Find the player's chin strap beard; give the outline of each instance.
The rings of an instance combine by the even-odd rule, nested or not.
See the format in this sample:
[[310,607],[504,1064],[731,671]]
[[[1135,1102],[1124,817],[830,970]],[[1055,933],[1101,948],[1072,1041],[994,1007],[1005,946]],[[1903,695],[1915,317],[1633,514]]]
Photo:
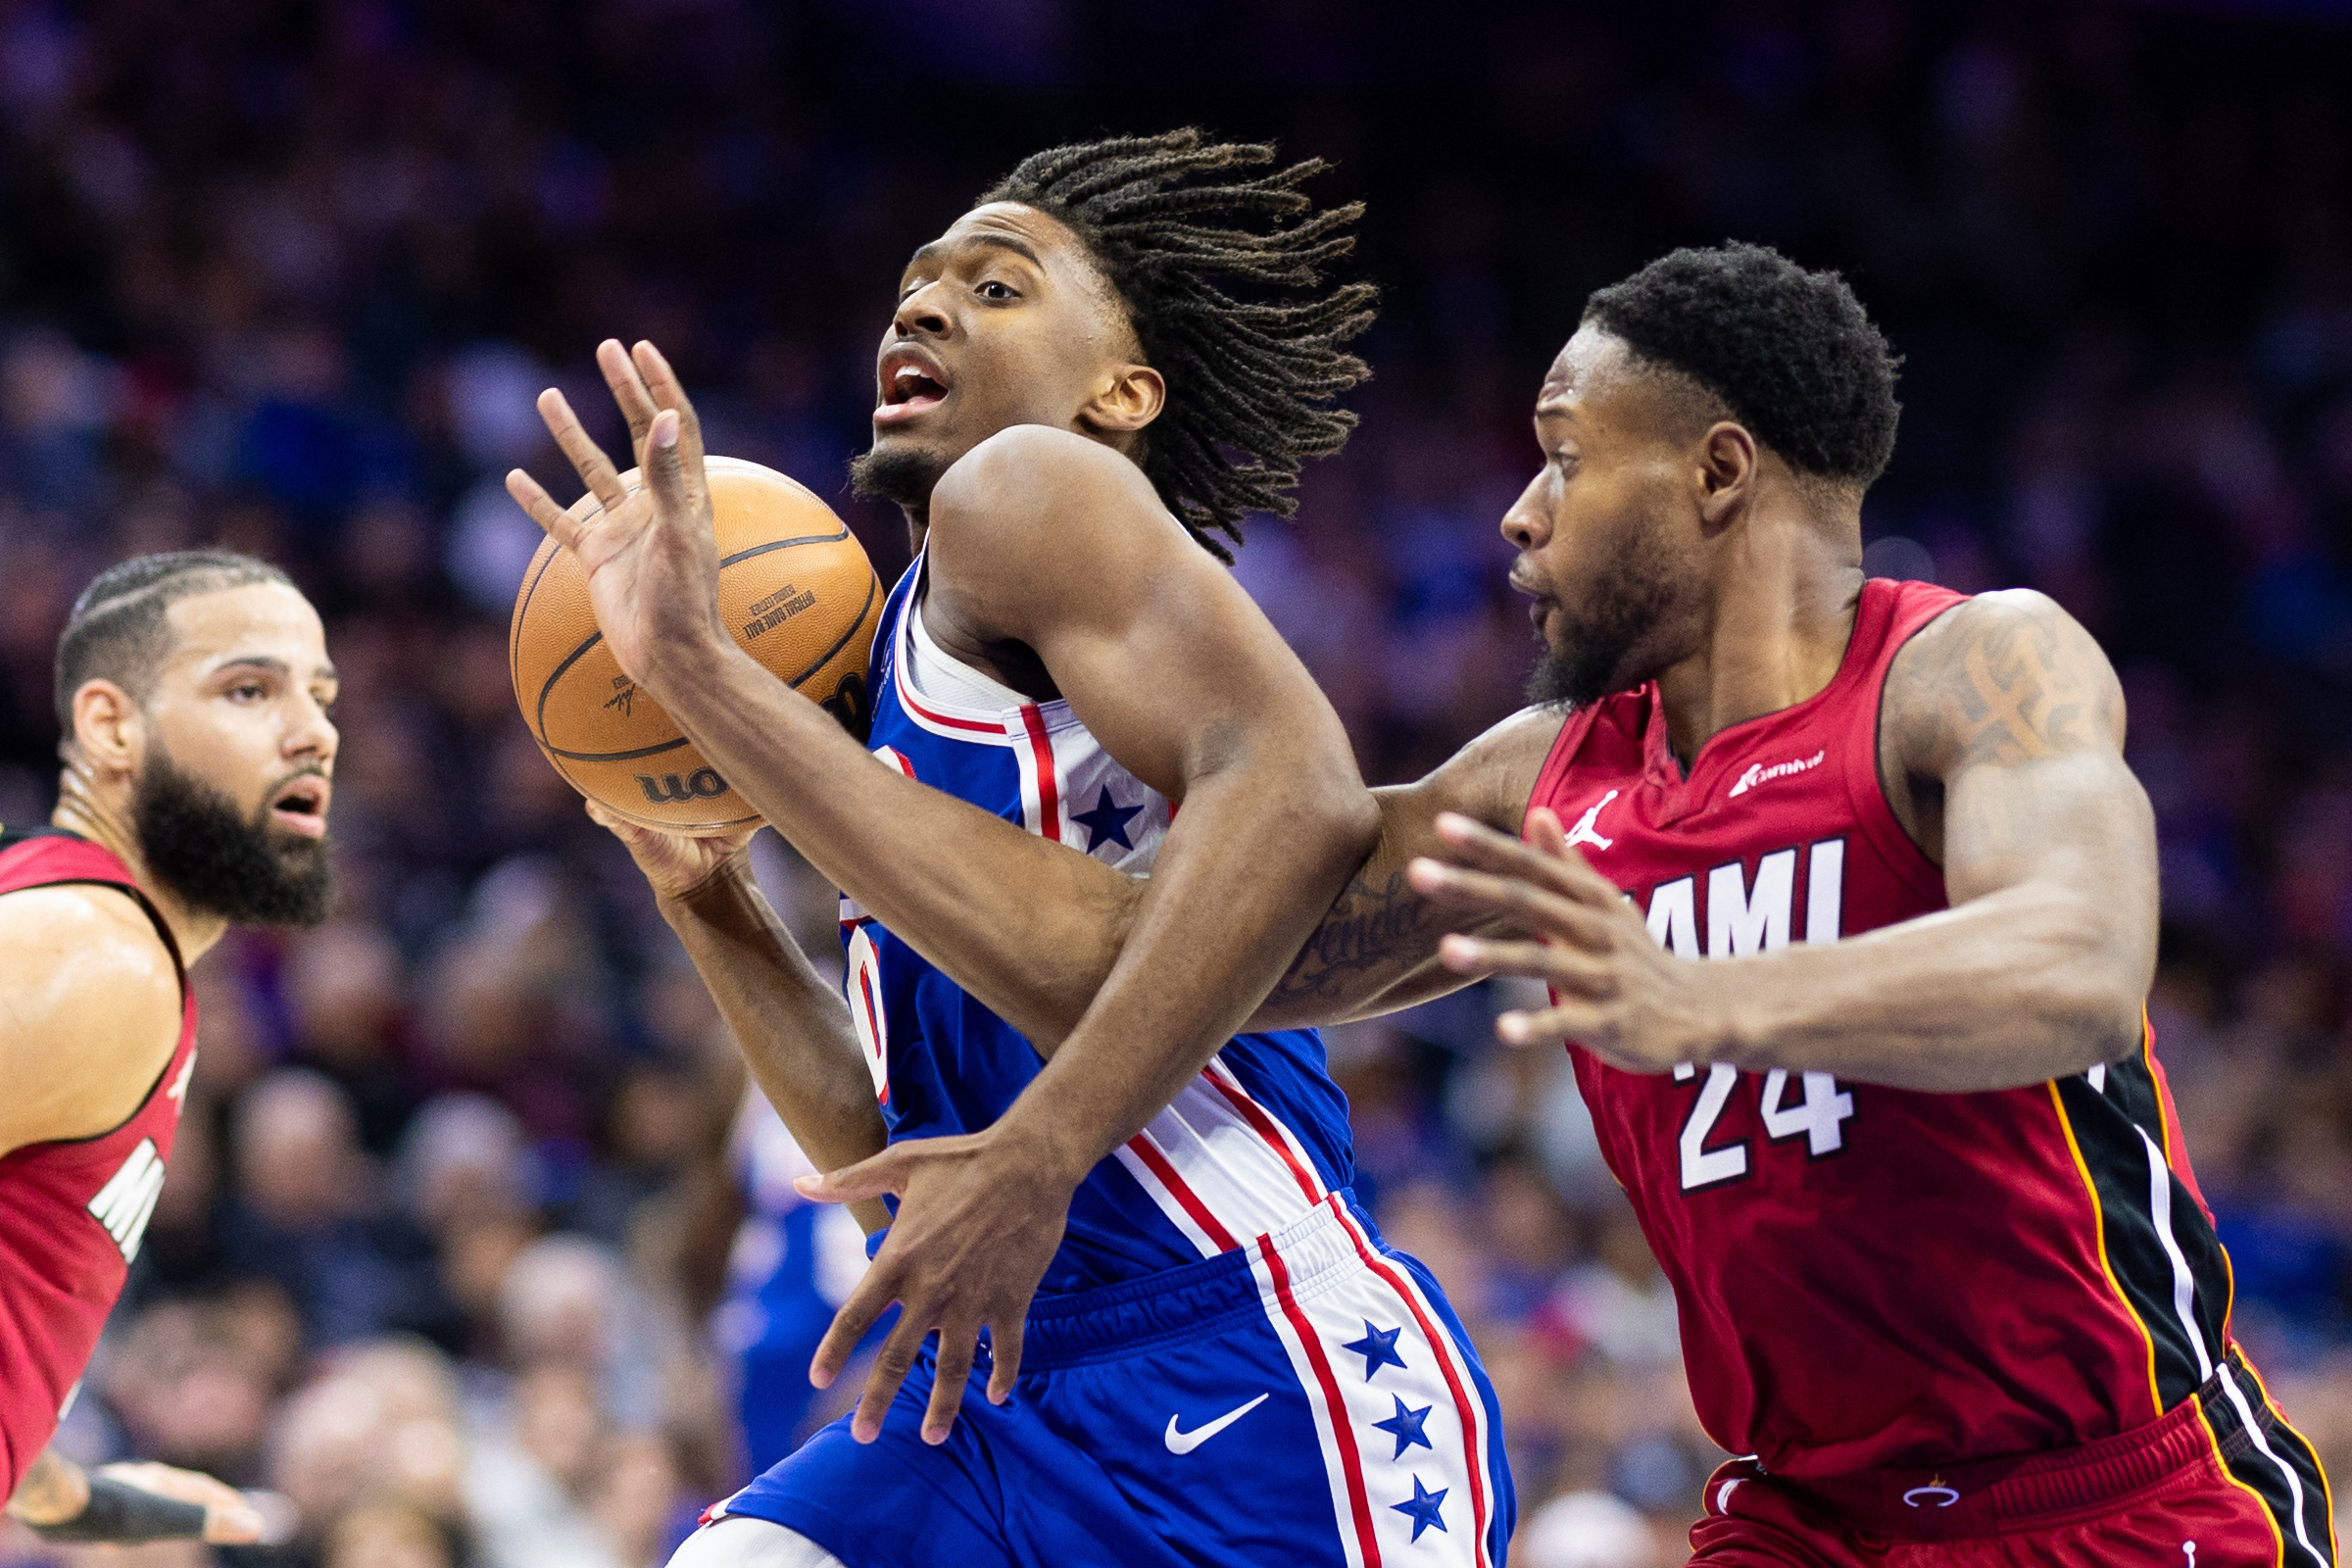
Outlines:
[[875,500],[898,506],[919,518],[927,512],[928,500],[945,467],[932,453],[906,445],[871,449],[853,460],[851,466],[852,493],[859,499]]
[[191,906],[238,924],[306,927],[321,923],[331,909],[336,886],[326,841],[291,838],[270,828],[270,796],[251,817],[240,814],[228,797],[175,765],[159,748],[151,750],[138,779],[132,803],[133,825],[146,867],[163,884]]

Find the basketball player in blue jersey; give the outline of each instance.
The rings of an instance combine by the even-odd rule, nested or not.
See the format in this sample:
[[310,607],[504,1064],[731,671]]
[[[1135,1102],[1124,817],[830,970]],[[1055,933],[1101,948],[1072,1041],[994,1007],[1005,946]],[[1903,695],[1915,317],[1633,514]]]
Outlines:
[[[905,1306],[857,1410],[737,1495],[680,1552],[681,1565],[864,1565],[1499,1562],[1514,1521],[1492,1390],[1435,1284],[1354,1206],[1346,1110],[1311,1031],[1234,1035],[1371,847],[1378,817],[1328,705],[1219,560],[1249,511],[1286,512],[1302,459],[1338,449],[1352,421],[1328,404],[1366,372],[1340,345],[1369,322],[1371,290],[1321,285],[1358,209],[1316,210],[1297,188],[1318,164],[1248,177],[1272,149],[1209,144],[1191,132],[1056,149],[1031,158],[909,263],[878,363],[880,402],[858,484],[906,510],[918,553],[890,599],[873,657],[873,753],[737,651],[715,615],[716,566],[694,411],[652,345],[599,350],[648,486],[631,493],[555,391],[540,408],[602,510],[580,521],[517,472],[514,495],[586,568],[599,623],[619,661],[761,813],[845,891],[848,1008],[800,962],[748,882],[738,849],[621,828],[794,1134],[835,1177],[817,1196],[899,1200],[874,1265],[816,1357],[821,1380],[892,1298]],[[973,917],[1004,903],[968,806],[1150,880],[1121,917],[1122,955],[1074,1024],[1054,1007],[1069,982],[1019,920]]]

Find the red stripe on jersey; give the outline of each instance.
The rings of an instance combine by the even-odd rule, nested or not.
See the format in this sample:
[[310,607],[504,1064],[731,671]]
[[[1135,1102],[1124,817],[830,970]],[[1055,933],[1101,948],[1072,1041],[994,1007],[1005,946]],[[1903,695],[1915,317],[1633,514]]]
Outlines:
[[1450,1345],[1421,1305],[1419,1298],[1397,1275],[1392,1265],[1369,1248],[1351,1216],[1336,1194],[1328,1200],[1365,1265],[1395,1291],[1407,1307],[1436,1355],[1453,1400],[1468,1449],[1466,1467],[1469,1478],[1479,1561],[1487,1561],[1487,1511],[1484,1469],[1480,1456],[1478,1416],[1455,1364]]
[[1234,1250],[1239,1245],[1209,1208],[1180,1176],[1166,1156],[1142,1134],[1137,1134],[1126,1146],[1166,1188],[1199,1227],[1217,1247],[1220,1252]]
[[1001,722],[962,719],[932,711],[916,701],[909,690],[906,682],[903,679],[895,683],[902,702],[917,718],[936,724],[957,729],[1002,736],[1006,732]]
[[1276,1289],[1279,1304],[1306,1352],[1326,1401],[1336,1445],[1339,1449],[1364,1568],[1379,1568],[1381,1559],[1350,1418],[1317,1332],[1293,1298],[1289,1272],[1270,1235],[1258,1237],[1258,1245]]
[[1310,1203],[1320,1200],[1323,1195],[1319,1184],[1298,1159],[1279,1127],[1260,1105],[1235,1085],[1228,1083],[1209,1068],[1203,1068],[1202,1075],[1239,1112],[1251,1127],[1282,1158],[1293,1174],[1303,1195]]
[[1036,760],[1043,837],[1058,843],[1061,839],[1058,821],[1058,785],[1053,749],[1039,707],[1026,703],[1020,710]]
[[[862,1001],[865,1010],[868,1034],[876,1043],[877,1054],[886,1050],[882,1028],[876,1013],[870,971],[860,969],[858,976]],[[878,1103],[888,1104],[890,1096],[888,1081],[885,1076],[878,1098]]]

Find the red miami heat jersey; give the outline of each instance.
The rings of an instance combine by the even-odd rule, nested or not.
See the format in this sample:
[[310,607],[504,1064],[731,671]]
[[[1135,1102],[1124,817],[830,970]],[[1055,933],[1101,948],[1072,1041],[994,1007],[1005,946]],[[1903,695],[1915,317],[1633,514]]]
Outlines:
[[180,973],[184,1016],[176,1046],[137,1109],[118,1127],[94,1138],[26,1145],[0,1158],[0,1497],[9,1494],[55,1431],[127,1275],[161,1190],[195,1055],[197,1010],[173,939],[118,856],[70,832],[0,830],[0,895],[68,883],[122,887],[146,909]]
[[[1690,1381],[1704,1427],[1718,1444],[1794,1481],[1941,1465],[2080,1446],[2151,1422],[2216,1375],[2229,1343],[2229,1267],[2189,1170],[2163,1074],[2146,1041],[2131,1058],[2063,1080],[1998,1092],[1934,1095],[1849,1082],[1819,1073],[1742,1072],[1726,1065],[1632,1075],[1569,1048],[1605,1154],[1676,1292]],[[1717,733],[1682,776],[1655,686],[1612,697],[1571,716],[1539,777],[1532,804],[1553,808],[1588,860],[1631,896],[1662,945],[1682,956],[1719,958],[1853,936],[1946,907],[1941,872],[1909,840],[1885,801],[1878,773],[1878,717],[1886,671],[1903,643],[1962,597],[1929,584],[1868,580],[1838,674],[1813,699]]]

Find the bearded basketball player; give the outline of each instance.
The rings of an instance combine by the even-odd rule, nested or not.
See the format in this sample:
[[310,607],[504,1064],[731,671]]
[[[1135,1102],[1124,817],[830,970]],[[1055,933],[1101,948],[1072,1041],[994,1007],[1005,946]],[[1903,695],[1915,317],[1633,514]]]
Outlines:
[[[858,1409],[735,1496],[678,1553],[682,1566],[1343,1564],[1500,1562],[1513,1518],[1492,1389],[1427,1271],[1386,1247],[1353,1200],[1346,1107],[1310,1030],[1235,1034],[1370,847],[1378,816],[1335,715],[1220,560],[1248,511],[1286,512],[1302,459],[1338,449],[1350,421],[1325,405],[1365,373],[1339,346],[1369,321],[1370,290],[1320,284],[1356,209],[1315,210],[1298,188],[1316,164],[1250,175],[1273,152],[1183,133],[1058,148],[1034,156],[909,261],[880,348],[872,442],[858,482],[906,513],[917,557],[885,607],[873,660],[873,754],[738,652],[715,616],[716,564],[691,406],[651,345],[599,353],[649,483],[630,494],[555,392],[540,406],[598,506],[575,519],[517,472],[514,495],[586,568],[599,625],[620,661],[740,792],[844,892],[850,1006],[811,982],[725,849],[624,830],[755,1064],[795,1050],[808,1073],[761,1072],[795,1137],[820,1161],[891,1141],[851,1198],[899,1200],[874,1264],[817,1354],[824,1378],[894,1297],[905,1306]],[[1123,927],[1124,952],[1082,1011],[1049,1028],[1032,1002],[1057,961],[1033,937],[1061,912],[1009,907],[992,876],[1002,837],[1052,847],[1120,890],[1149,866]]]
[[164,1180],[195,1057],[196,1007],[185,971],[232,923],[310,925],[324,917],[333,894],[324,831],[338,735],[328,715],[337,685],[317,612],[277,568],[232,552],[197,551],[138,558],[103,572],[78,598],[57,650],[55,692],[64,742],[59,803],[47,826],[0,825],[0,1475],[10,1513],[53,1540],[125,1542],[191,1536],[221,1543],[259,1540],[263,1522],[236,1491],[209,1478],[158,1465],[109,1465],[89,1474],[45,1446],[64,1414],[137,1250]]
[[[1894,359],[1845,283],[1750,245],[1675,252],[1591,298],[1534,411],[1544,466],[1502,522],[1545,650],[1528,708],[1415,785],[1382,792],[1383,839],[1251,1021],[1269,1029],[1387,1011],[1494,972],[1544,980],[1553,1005],[1498,1020],[1506,1041],[1567,1044],[1603,1149],[1677,1294],[1690,1386],[1708,1433],[1739,1458],[1709,1481],[1691,1561],[1706,1568],[2168,1564],[2326,1568],[2336,1561],[2326,1478],[2230,1336],[2230,1272],[2192,1174],[2141,1005],[2153,972],[2158,894],[2150,807],[2123,759],[2124,701],[2095,642],[2052,601],[2028,591],[1976,595],[1863,576],[1859,503],[1892,453]],[[1050,1042],[1113,966],[1136,890],[1076,858],[974,828],[965,838],[1003,896],[971,918],[1023,921],[1041,956],[1032,1012]],[[859,1170],[828,1190],[866,1193]]]

